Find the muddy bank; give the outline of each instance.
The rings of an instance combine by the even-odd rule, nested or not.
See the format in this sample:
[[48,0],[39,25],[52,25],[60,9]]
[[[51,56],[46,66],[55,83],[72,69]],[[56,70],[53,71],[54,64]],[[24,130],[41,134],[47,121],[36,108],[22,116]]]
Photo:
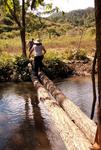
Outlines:
[[[73,71],[75,75],[84,76],[86,76],[91,75],[92,71],[92,67],[93,61],[91,60],[71,60],[73,61],[69,61],[67,64]],[[97,67],[96,69],[96,74],[97,72]]]

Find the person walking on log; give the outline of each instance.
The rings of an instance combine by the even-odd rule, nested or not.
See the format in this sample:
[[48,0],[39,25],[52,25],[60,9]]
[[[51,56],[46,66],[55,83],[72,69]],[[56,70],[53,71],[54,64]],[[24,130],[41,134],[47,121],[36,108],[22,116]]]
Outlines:
[[46,53],[46,51],[44,47],[40,41],[39,39],[38,39],[34,41],[34,44],[30,51],[29,58],[33,55],[33,51],[34,53],[34,59],[35,71],[35,75],[38,76],[38,71],[42,71],[43,64],[42,63],[43,58],[45,53]]

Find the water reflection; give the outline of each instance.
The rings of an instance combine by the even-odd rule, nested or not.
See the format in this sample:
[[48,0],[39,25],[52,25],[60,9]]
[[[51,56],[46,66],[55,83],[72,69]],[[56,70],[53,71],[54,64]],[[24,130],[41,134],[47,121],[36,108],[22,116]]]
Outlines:
[[60,149],[66,150],[65,146],[60,137],[58,132],[54,125],[54,123],[49,113],[46,109],[42,103],[38,103],[37,96],[37,94],[31,83],[24,83],[14,84],[8,83],[4,85],[0,83],[0,90],[1,88],[0,95],[1,99],[0,100],[0,150],[62,150]]
[[[58,82],[56,85],[62,90],[65,95],[77,105],[78,105],[83,112],[84,112],[89,118],[91,114],[91,110],[93,97],[92,85],[91,78],[89,77],[75,77],[71,78],[67,78],[69,79],[62,81],[64,82]],[[97,109],[96,109],[94,118],[96,121],[96,113]]]
[[[37,94],[31,83],[22,83],[16,84],[10,83],[2,84],[1,82],[0,87],[0,150],[66,150],[66,149],[62,140],[57,130],[49,112],[41,102],[39,104],[37,98]],[[82,109],[80,110],[84,111],[89,117],[91,112],[92,98],[92,88],[91,79],[86,77],[76,77],[74,78],[70,78],[64,81],[60,82],[59,81],[56,85],[63,91],[63,93],[67,96]]]
[[[7,88],[7,84],[5,89],[4,87],[0,92],[1,97],[0,104],[0,109],[1,113],[0,122],[0,150],[43,150],[51,149],[50,146],[47,136],[45,132],[43,120],[40,113],[40,109],[39,109],[36,96],[31,93],[29,94],[27,88],[28,88],[28,84],[26,87],[26,88],[20,85],[17,85],[11,86]],[[43,138],[40,138],[40,134],[41,136]],[[32,87],[31,90],[34,88],[31,86]],[[34,90],[33,94],[35,92]]]

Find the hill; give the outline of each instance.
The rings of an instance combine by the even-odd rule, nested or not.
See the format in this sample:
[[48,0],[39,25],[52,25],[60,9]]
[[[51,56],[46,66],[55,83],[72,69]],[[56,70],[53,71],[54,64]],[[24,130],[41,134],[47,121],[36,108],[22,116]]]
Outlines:
[[[94,27],[95,25],[94,8],[89,8],[85,9],[76,10],[66,13],[63,16],[61,12],[57,13],[53,13],[50,17],[46,18],[39,18],[31,13],[28,13],[27,16],[26,23],[27,21],[26,27],[27,25],[26,31],[27,29],[27,33],[32,33],[32,32],[40,34],[40,31],[44,36],[47,33],[50,38],[52,36],[50,35],[58,36],[65,35],[68,30],[72,30],[74,27],[75,26],[81,27],[84,26],[88,28],[90,27]],[[16,24],[15,24],[10,15],[7,14],[6,17],[3,13],[2,8],[0,8],[0,33],[4,32],[8,32],[16,29],[17,30]]]
[[52,21],[62,23],[70,23],[72,25],[76,26],[80,26],[84,25],[88,27],[93,26],[94,26],[95,19],[94,8],[90,7],[86,9],[84,9],[74,10],[70,12],[66,13],[65,12],[63,16],[62,13],[62,12],[52,14],[49,18],[50,22],[52,19]]

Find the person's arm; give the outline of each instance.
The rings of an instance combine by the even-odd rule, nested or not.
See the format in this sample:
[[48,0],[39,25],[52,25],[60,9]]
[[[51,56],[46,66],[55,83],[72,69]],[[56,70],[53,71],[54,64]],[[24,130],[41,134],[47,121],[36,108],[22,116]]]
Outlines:
[[30,58],[33,51],[34,51],[34,47],[32,47],[29,54],[29,58]]
[[43,48],[44,53],[45,55],[46,51],[44,47],[43,45]]

